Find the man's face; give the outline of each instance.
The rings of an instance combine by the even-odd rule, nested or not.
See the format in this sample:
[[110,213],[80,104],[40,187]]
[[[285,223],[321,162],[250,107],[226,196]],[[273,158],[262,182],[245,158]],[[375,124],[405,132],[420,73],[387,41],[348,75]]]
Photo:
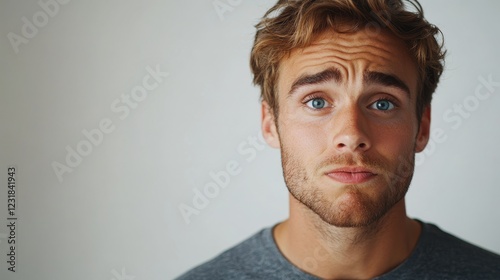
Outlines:
[[279,108],[278,117],[274,117],[270,108],[263,102],[263,133],[270,146],[280,147],[285,181],[292,196],[313,211],[329,224],[341,227],[366,226],[376,221],[405,196],[413,174],[415,152],[423,151],[428,139],[430,120],[430,109],[426,108],[421,121],[420,129],[416,118],[417,72],[416,64],[407,52],[407,45],[386,32],[373,36],[363,31],[347,34],[327,32],[318,37],[310,46],[295,50],[281,62],[277,87]]

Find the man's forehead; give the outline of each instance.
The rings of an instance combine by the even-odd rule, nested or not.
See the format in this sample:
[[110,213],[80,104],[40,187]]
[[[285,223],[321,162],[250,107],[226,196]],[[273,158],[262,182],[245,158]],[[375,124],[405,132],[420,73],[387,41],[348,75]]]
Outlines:
[[381,57],[389,59],[396,57],[404,57],[411,58],[409,48],[403,40],[397,37],[388,31],[382,30],[378,32],[373,32],[366,29],[361,29],[355,32],[338,32],[332,29],[329,29],[314,36],[308,44],[304,46],[294,48],[290,50],[289,54],[282,59],[281,63],[288,61],[294,62],[298,61],[303,57],[316,54],[323,50],[337,50],[339,56],[343,56],[347,57],[360,51],[364,52],[371,51]]
[[329,30],[316,36],[314,40],[307,46],[291,50],[289,54],[282,59],[280,63],[278,85],[281,90],[289,91],[292,83],[300,76],[311,74],[330,68],[335,68],[339,70],[341,80],[345,80],[356,73],[362,76],[368,71],[392,74],[396,76],[407,84],[410,90],[416,90],[418,77],[416,61],[410,56],[408,48],[404,41],[388,32],[381,32],[377,36],[365,30],[348,33],[341,33]]

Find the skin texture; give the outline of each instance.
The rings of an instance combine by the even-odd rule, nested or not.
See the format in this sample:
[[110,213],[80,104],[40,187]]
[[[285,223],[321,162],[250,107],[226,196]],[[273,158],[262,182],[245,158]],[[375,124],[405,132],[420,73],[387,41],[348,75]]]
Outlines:
[[279,248],[286,258],[306,272],[326,279],[347,278],[371,278],[391,270],[407,258],[418,240],[420,225],[406,216],[404,198],[413,174],[415,153],[423,150],[429,138],[430,120],[430,107],[426,108],[420,121],[416,118],[416,100],[418,84],[416,64],[408,53],[404,42],[388,33],[371,34],[362,30],[356,33],[342,34],[331,31],[323,33],[309,46],[294,50],[281,63],[277,85],[279,110],[276,117],[266,102],[262,102],[262,128],[264,137],[270,146],[280,149],[285,181],[290,193],[290,217],[275,228],[274,235]]

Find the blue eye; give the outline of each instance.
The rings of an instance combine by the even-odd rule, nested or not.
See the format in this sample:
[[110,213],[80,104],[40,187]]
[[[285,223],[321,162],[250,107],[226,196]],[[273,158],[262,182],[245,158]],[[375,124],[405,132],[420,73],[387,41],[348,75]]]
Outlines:
[[313,109],[322,109],[328,106],[328,102],[322,98],[314,98],[305,103],[307,106]]
[[372,104],[371,108],[383,111],[387,111],[395,108],[395,106],[391,101],[384,99],[380,99],[382,100],[378,100]]

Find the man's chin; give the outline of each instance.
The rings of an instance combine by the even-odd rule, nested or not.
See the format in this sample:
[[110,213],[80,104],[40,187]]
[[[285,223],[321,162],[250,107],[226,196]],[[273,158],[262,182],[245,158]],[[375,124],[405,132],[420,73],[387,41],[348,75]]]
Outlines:
[[370,217],[361,217],[339,218],[334,218],[322,216],[318,214],[318,215],[326,224],[339,228],[364,228],[372,226],[378,219]]
[[342,192],[342,194],[333,201],[329,201],[323,198],[307,199],[301,202],[320,218],[324,222],[329,225],[342,228],[368,227],[371,226],[376,222],[390,209],[392,205],[388,205],[388,200],[379,197],[374,199],[365,193],[352,186],[349,190]]

